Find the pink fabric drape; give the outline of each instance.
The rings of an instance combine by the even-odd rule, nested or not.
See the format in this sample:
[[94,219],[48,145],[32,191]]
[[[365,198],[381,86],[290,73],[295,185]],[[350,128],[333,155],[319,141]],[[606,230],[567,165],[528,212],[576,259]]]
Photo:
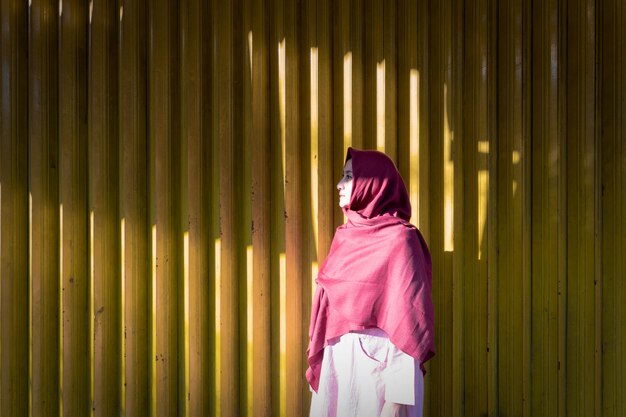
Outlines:
[[434,314],[431,295],[431,263],[429,250],[418,229],[408,222],[411,213],[408,193],[400,175],[392,161],[383,152],[348,149],[346,160],[352,158],[353,178],[353,190],[349,205],[343,209],[348,219],[347,223],[337,228],[329,254],[320,269],[312,309],[307,353],[309,366],[306,375],[311,387],[317,392],[324,348],[329,340],[351,331],[377,327],[385,330],[393,344],[419,361],[422,365],[434,355]]

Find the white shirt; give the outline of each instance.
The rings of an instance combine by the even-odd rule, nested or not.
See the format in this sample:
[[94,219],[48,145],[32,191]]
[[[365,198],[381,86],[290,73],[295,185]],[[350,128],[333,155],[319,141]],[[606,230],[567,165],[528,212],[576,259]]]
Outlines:
[[325,347],[324,351],[318,393],[312,392],[310,417],[379,417],[385,402],[391,402],[406,405],[407,417],[421,417],[423,404],[423,374],[416,360],[399,349],[391,342],[382,329],[374,328],[345,334]]

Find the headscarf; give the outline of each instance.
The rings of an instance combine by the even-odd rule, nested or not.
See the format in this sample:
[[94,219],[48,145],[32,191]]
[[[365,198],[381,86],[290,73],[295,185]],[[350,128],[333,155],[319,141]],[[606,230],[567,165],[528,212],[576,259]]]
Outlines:
[[409,198],[403,181],[392,160],[383,153],[349,148],[345,160],[352,159],[353,189],[349,204],[343,209],[348,221],[337,228],[328,256],[321,267],[316,280],[317,286],[313,301],[309,335],[307,380],[314,390],[318,390],[324,348],[331,340],[351,331],[377,327],[385,331],[394,345],[419,361],[422,371],[425,362],[434,356],[434,314],[431,293],[431,262],[429,250],[419,230],[409,222],[411,210]]

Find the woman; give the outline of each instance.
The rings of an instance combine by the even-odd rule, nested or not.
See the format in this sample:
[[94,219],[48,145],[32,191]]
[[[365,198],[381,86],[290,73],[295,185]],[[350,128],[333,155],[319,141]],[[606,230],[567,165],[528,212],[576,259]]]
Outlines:
[[424,363],[434,355],[433,310],[431,295],[431,262],[427,245],[416,227],[409,223],[410,205],[405,185],[393,162],[384,153],[348,148],[343,177],[337,186],[340,198],[339,203],[347,217],[347,222],[337,228],[330,251],[319,272],[312,310],[309,337],[307,378],[313,392],[311,417],[422,416]]

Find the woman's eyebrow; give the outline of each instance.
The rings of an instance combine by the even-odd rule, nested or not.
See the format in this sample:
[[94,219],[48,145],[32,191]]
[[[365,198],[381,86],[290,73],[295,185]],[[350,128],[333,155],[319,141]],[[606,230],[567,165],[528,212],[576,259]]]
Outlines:
[[348,173],[352,173],[354,171],[350,170],[344,170],[344,172],[343,170],[344,174]]

